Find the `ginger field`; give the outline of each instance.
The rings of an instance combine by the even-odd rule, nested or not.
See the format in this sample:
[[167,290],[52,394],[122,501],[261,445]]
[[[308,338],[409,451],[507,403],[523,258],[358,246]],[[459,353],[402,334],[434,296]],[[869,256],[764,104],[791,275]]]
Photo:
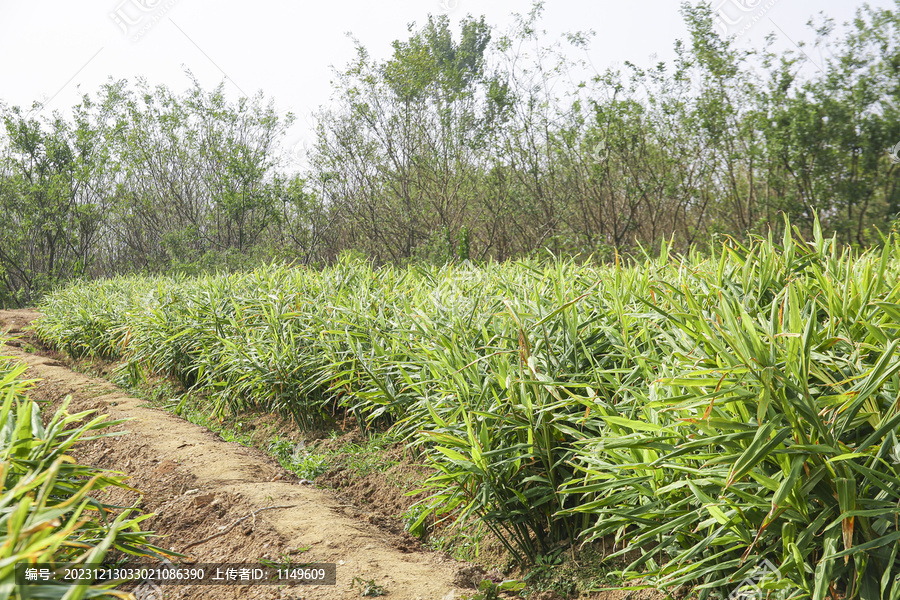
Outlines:
[[209,400],[209,411],[220,414],[262,409],[289,416],[306,429],[350,420],[369,430],[393,429],[435,469],[417,527],[438,519],[479,519],[495,533],[518,563],[529,566],[558,547],[604,542],[609,563],[625,580],[666,590],[691,589],[702,599],[743,591],[773,598],[900,598],[900,355],[900,239],[893,235],[879,248],[859,253],[817,233],[812,240],[758,238],[746,244],[725,238],[708,254],[672,255],[664,245],[658,255],[601,266],[557,260],[475,265],[384,267],[346,260],[324,270],[271,266],[244,273],[189,278],[131,277],[76,284],[46,296],[35,329],[42,340],[75,357],[92,356],[121,360],[130,378],[167,375]]

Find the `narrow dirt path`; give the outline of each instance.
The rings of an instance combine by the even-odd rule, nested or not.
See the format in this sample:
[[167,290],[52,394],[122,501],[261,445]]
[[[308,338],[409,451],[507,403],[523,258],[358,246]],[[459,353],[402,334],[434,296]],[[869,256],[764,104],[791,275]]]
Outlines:
[[[351,516],[357,511],[340,503],[331,493],[288,480],[285,470],[263,453],[222,439],[215,434],[164,411],[142,406],[144,401],[129,397],[109,382],[75,372],[56,359],[22,351],[23,342],[13,340],[0,353],[29,364],[28,377],[42,379],[31,395],[55,404],[71,394],[70,412],[93,409],[114,419],[133,419],[120,428],[131,434],[103,439],[79,448],[77,457],[80,461],[130,474],[132,485],[143,492],[142,496],[129,492],[116,492],[106,500],[129,506],[138,501],[144,511],[157,513],[148,527],[166,536],[157,544],[189,555],[199,563],[256,562],[261,558],[278,560],[288,556],[296,563],[329,562],[338,564],[336,586],[165,586],[163,597],[175,599],[225,598],[258,599],[330,599],[361,598],[361,581],[377,583],[387,591],[387,598],[417,600],[458,599],[466,591],[456,584],[465,565],[435,553],[412,550],[407,541]],[[0,311],[0,330],[17,336],[38,313],[23,311]],[[228,526],[262,508],[288,506],[262,511],[227,531]],[[224,535],[196,545],[191,545],[224,531]]]

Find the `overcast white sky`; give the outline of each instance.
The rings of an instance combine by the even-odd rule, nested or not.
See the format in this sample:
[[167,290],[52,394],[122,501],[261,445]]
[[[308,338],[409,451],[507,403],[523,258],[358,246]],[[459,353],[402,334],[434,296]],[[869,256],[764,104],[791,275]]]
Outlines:
[[[94,93],[109,77],[133,79],[142,75],[152,84],[164,84],[179,92],[188,87],[186,67],[210,90],[227,76],[229,93],[233,98],[260,90],[274,99],[279,110],[294,112],[299,119],[288,136],[288,147],[310,137],[311,112],[330,101],[332,66],[341,68],[352,58],[353,44],[344,34],[353,33],[377,59],[390,56],[392,40],[408,38],[407,23],[425,23],[428,14],[447,13],[455,22],[467,14],[485,15],[489,23],[505,31],[513,12],[528,13],[532,0],[398,0],[394,1],[354,0],[315,2],[200,0],[0,0],[0,102],[29,107],[35,99],[46,103],[46,112],[69,109],[85,92]],[[687,39],[677,0],[548,0],[541,23],[551,39],[570,31],[595,30],[590,59],[598,70],[626,60],[647,65],[654,54],[661,60],[670,60],[675,39]],[[776,31],[785,44],[813,38],[804,24],[821,10],[841,23],[851,19],[861,3],[850,0],[713,0],[723,28],[740,33],[741,44],[760,45],[766,33]],[[869,5],[885,7],[896,6],[892,0],[872,0]]]

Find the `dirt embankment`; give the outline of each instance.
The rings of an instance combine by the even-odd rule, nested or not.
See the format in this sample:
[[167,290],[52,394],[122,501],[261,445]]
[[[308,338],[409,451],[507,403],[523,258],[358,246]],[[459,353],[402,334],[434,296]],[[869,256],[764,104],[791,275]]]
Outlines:
[[[228,563],[291,559],[296,563],[324,562],[337,563],[337,584],[333,586],[165,586],[162,597],[174,599],[229,598],[250,599],[327,599],[360,598],[365,581],[385,588],[388,598],[432,600],[459,598],[476,591],[460,586],[460,574],[467,572],[464,565],[437,553],[422,551],[409,543],[409,539],[391,533],[361,518],[356,508],[343,504],[332,493],[298,482],[263,452],[225,441],[212,432],[160,410],[144,406],[144,401],[129,397],[111,383],[73,371],[53,357],[23,351],[24,342],[12,340],[1,353],[29,364],[28,377],[42,379],[31,395],[54,406],[69,394],[72,398],[69,412],[93,409],[114,419],[131,418],[122,428],[130,434],[96,441],[79,449],[78,460],[131,475],[131,482],[143,495],[119,491],[105,500],[129,506],[137,502],[144,511],[157,514],[146,526],[164,536],[157,544],[188,555],[200,563]],[[0,330],[17,336],[37,314],[30,311],[0,311]]]

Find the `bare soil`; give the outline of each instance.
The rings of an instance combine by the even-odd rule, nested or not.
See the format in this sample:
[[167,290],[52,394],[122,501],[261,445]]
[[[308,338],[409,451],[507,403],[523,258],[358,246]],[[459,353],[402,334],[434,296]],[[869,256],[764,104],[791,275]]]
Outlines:
[[[395,477],[358,481],[350,486],[353,497],[366,499],[362,508],[347,503],[333,493],[299,481],[261,451],[225,441],[218,435],[165,411],[147,406],[145,401],[128,396],[110,382],[73,371],[59,357],[47,352],[25,352],[34,345],[24,328],[39,314],[29,310],[0,311],[0,330],[20,338],[9,341],[1,353],[29,364],[28,377],[41,379],[30,395],[48,403],[50,411],[71,395],[70,412],[92,409],[113,419],[131,419],[117,428],[130,434],[83,444],[75,456],[81,462],[129,474],[131,483],[140,493],[116,490],[104,500],[124,506],[135,505],[156,516],[143,523],[163,537],[156,544],[185,554],[200,563],[257,562],[262,558],[278,560],[288,555],[296,562],[330,562],[338,564],[336,586],[165,586],[163,597],[175,599],[238,598],[250,600],[275,599],[336,599],[361,597],[360,581],[371,581],[386,589],[388,599],[456,599],[476,592],[463,586],[471,566],[425,549],[386,516],[401,509],[394,496],[384,493],[385,486],[401,484],[410,466],[393,467]],[[228,530],[229,526],[261,509],[265,509]]]

